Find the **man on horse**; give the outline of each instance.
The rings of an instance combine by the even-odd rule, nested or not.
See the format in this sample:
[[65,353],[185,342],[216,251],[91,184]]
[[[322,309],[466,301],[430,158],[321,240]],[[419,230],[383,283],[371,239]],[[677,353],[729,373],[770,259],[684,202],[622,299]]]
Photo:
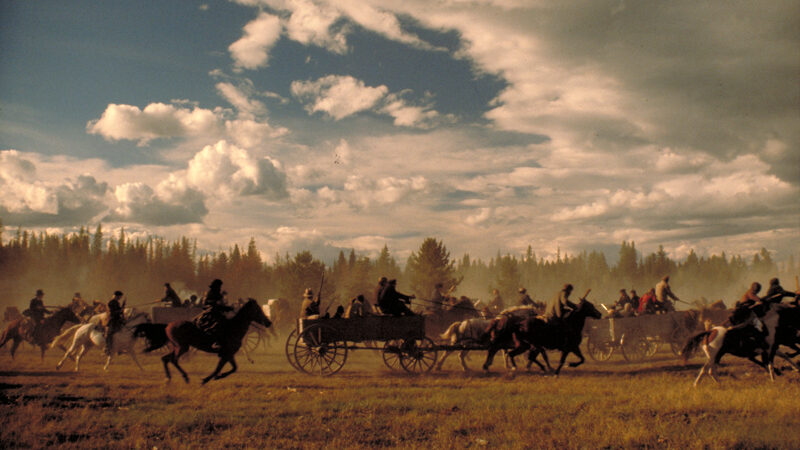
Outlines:
[[221,287],[223,283],[220,279],[215,279],[209,286],[209,290],[206,294],[204,302],[204,309],[202,313],[195,318],[195,325],[203,332],[207,335],[207,337],[215,343],[222,337],[220,331],[221,325],[226,319],[224,313],[233,310],[233,308],[225,304]]
[[32,327],[28,328],[27,332],[30,341],[35,336],[36,336],[46,315],[52,314],[45,306],[43,302],[44,291],[41,288],[36,291],[35,297],[30,300],[29,307],[22,314],[30,318],[33,323]]
[[546,307],[545,318],[550,322],[560,321],[567,317],[570,312],[574,311],[578,306],[569,300],[569,297],[574,287],[570,284],[565,284],[563,288],[553,297]]
[[108,355],[112,355],[113,334],[120,330],[124,324],[124,310],[126,301],[124,300],[120,303],[123,293],[120,291],[115,291],[111,300],[107,303],[108,313],[108,320],[105,331],[106,351]]
[[530,306],[534,305],[534,303],[530,296],[528,294],[526,288],[522,287],[518,290],[520,300],[519,304],[523,306]]
[[444,283],[438,282],[435,285],[431,295],[430,301],[433,309],[438,310],[444,310],[448,305],[448,297],[442,294],[443,284]]
[[794,297],[795,299],[794,303],[797,304],[799,297],[800,299],[800,292],[794,293],[786,290],[781,286],[778,278],[772,278],[770,281],[770,286],[762,300],[763,302],[768,303],[780,303],[784,297]]
[[488,312],[491,316],[495,316],[499,315],[501,311],[503,311],[505,307],[504,302],[500,294],[498,289],[493,289],[492,294],[494,295],[490,301],[487,306]]

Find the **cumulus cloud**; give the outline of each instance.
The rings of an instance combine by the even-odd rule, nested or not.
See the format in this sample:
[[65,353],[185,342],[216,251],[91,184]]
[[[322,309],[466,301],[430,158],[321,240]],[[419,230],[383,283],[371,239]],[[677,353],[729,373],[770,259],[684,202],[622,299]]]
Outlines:
[[99,135],[110,141],[127,140],[139,141],[141,145],[147,144],[151,139],[181,137],[193,134],[207,134],[214,133],[219,131],[220,122],[216,114],[211,110],[195,107],[190,109],[163,103],[153,103],[140,110],[137,106],[118,104],[109,104],[100,119],[89,121],[86,128],[88,133]]
[[429,105],[417,106],[409,104],[399,93],[389,93],[389,89],[384,85],[373,87],[368,86],[362,81],[351,76],[329,75],[314,81],[294,81],[291,85],[291,91],[294,97],[305,104],[306,109],[310,114],[321,112],[336,120],[340,120],[363,111],[371,111],[392,116],[396,126],[429,128],[440,115]]
[[269,51],[272,47],[280,38],[282,27],[278,17],[262,12],[257,18],[247,24],[244,28],[244,32],[242,38],[230,45],[228,49],[237,67],[245,69],[254,69],[265,66],[268,64]]
[[239,87],[235,86],[231,83],[225,82],[219,82],[216,86],[219,93],[240,112],[240,117],[251,118],[266,114],[266,106],[261,102],[254,99]]
[[294,81],[291,85],[291,91],[294,96],[307,104],[306,109],[309,113],[322,112],[337,120],[347,117],[358,112],[371,109],[388,93],[388,88],[382,85],[377,87],[369,87],[362,81],[349,76],[330,75],[314,81]]
[[52,225],[61,225],[87,222],[105,210],[105,196],[108,190],[107,184],[99,182],[93,177],[84,175],[63,182],[49,183],[38,179],[35,164],[15,150],[0,151],[0,213],[6,224],[33,226]]
[[426,188],[428,184],[427,180],[423,177],[419,176],[408,178],[387,177],[378,179],[372,179],[357,175],[350,175],[344,185],[344,190],[347,194],[349,199],[354,205],[365,208],[375,205],[387,205],[396,203],[406,198],[415,193],[423,192]]
[[245,150],[225,141],[220,141],[213,145],[208,145],[195,155],[189,163],[186,177],[189,185],[210,195],[220,195],[228,197],[256,195],[273,200],[279,200],[288,196],[286,188],[286,176],[278,163],[268,158],[256,158],[252,156]]
[[130,221],[147,225],[160,226],[186,224],[201,222],[203,217],[208,213],[202,193],[189,187],[184,183],[174,177],[170,177],[159,185],[156,190],[143,183],[125,183],[117,186],[114,191],[114,196],[117,205],[109,215],[103,219],[107,221],[125,222]]

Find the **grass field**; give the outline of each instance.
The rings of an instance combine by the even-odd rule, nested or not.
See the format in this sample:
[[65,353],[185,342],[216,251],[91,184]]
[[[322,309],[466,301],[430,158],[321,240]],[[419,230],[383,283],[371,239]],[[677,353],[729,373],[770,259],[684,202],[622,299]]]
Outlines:
[[[140,372],[126,354],[115,359],[108,373],[103,373],[101,355],[96,349],[82,362],[82,373],[71,372],[71,362],[59,371],[54,370],[59,354],[51,350],[43,363],[31,347],[23,347],[14,362],[5,349],[0,357],[0,448],[38,448],[55,445],[61,448],[349,448],[399,447],[406,448],[574,448],[631,447],[676,448],[800,448],[800,375],[789,371],[772,384],[760,369],[734,357],[726,357],[719,385],[707,378],[696,390],[691,385],[699,369],[699,359],[685,366],[666,352],[643,364],[622,364],[615,358],[605,363],[588,362],[580,368],[565,368],[560,377],[544,376],[540,372],[507,374],[499,357],[489,375],[478,372],[463,375],[455,356],[447,361],[444,372],[418,376],[391,372],[383,366],[379,352],[352,351],[342,372],[326,379],[298,373],[287,364],[280,343],[258,352],[252,365],[240,354],[237,374],[201,387],[199,379],[212,371],[217,358],[198,354],[184,364],[193,380],[187,385],[178,376],[167,386],[158,356],[141,356],[146,371]],[[478,370],[485,354],[479,351],[472,356],[471,366]]]

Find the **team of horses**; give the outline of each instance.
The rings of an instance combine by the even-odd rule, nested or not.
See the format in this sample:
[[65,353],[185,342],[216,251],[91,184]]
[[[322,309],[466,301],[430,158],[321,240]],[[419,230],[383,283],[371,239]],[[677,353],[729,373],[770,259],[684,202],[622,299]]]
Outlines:
[[[429,336],[439,336],[448,349],[435,365],[438,370],[450,354],[458,350],[462,369],[469,370],[464,359],[469,351],[486,350],[486,358],[482,368],[488,372],[498,351],[506,352],[506,366],[516,371],[515,357],[527,353],[527,370],[535,363],[543,372],[559,374],[571,353],[578,358],[568,366],[577,367],[585,361],[580,348],[586,319],[600,319],[602,314],[592,302],[583,297],[572,312],[560,319],[546,319],[533,307],[510,308],[493,317],[484,317],[471,300],[426,312],[426,331]],[[252,322],[268,328],[275,324],[255,299],[249,299],[234,315],[222,324],[221,339],[215,343],[191,321],[178,321],[167,324],[150,323],[148,315],[126,309],[126,324],[115,336],[104,366],[106,371],[114,355],[127,352],[141,371],[134,344],[140,337],[146,341],[145,353],[164,347],[169,349],[161,358],[167,381],[171,380],[170,365],[174,366],[188,384],[189,376],[180,365],[180,358],[192,347],[218,356],[218,362],[212,373],[202,379],[202,384],[229,376],[237,370],[235,357]],[[782,357],[800,372],[792,358],[800,354],[800,307],[783,304],[768,304],[752,311],[752,317],[739,318],[735,326],[717,326],[697,333],[689,338],[681,353],[685,360],[700,348],[707,359],[694,382],[695,387],[706,373],[715,380],[714,371],[725,353],[748,359],[766,370],[772,380],[779,373],[774,364],[775,355]],[[13,315],[0,336],[0,349],[10,340],[12,359],[21,341],[27,341],[40,348],[42,360],[46,349],[58,347],[66,351],[56,367],[61,368],[68,358],[75,360],[75,370],[78,371],[81,358],[94,346],[105,350],[105,339],[100,324],[104,322],[104,314],[95,314],[85,321],[65,306],[57,310],[32,331],[29,319]],[[559,364],[553,369],[548,358],[547,351],[561,351]],[[788,348],[792,353],[781,352],[781,346]],[[66,322],[75,324],[62,331]],[[221,371],[227,365],[232,366],[228,371]],[[269,306],[276,310],[279,306],[274,303]]]

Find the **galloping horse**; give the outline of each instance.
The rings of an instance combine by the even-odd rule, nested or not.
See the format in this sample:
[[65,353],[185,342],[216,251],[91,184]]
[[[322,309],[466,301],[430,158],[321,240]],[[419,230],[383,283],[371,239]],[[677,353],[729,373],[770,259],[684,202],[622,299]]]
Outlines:
[[[74,357],[75,363],[75,372],[79,371],[79,364],[82,357],[93,347],[105,348],[106,342],[104,334],[96,324],[90,323],[79,325],[73,336],[72,343],[56,366],[59,370],[68,357]],[[129,354],[141,371],[143,369],[136,357],[134,348],[135,338],[133,331],[134,327],[148,321],[148,315],[145,313],[136,313],[126,320],[125,325],[113,335],[112,348],[107,357],[103,370],[107,371],[113,355],[124,352]],[[67,330],[65,334],[73,330]]]
[[14,340],[10,351],[13,360],[16,351],[22,339],[32,344],[41,348],[41,357],[44,361],[44,354],[51,340],[59,334],[62,326],[67,322],[80,323],[81,321],[69,307],[61,307],[49,317],[45,318],[32,336],[21,331],[22,326],[34,327],[32,321],[28,318],[12,321],[0,335],[0,349],[10,340]]
[[[177,368],[187,383],[190,381],[187,374],[178,363],[180,356],[187,352],[190,346],[209,353],[217,353],[219,357],[217,367],[210,375],[203,379],[202,384],[206,383],[212,379],[220,379],[232,374],[238,369],[234,357],[236,353],[240,348],[242,341],[252,321],[267,327],[271,326],[271,321],[267,318],[262,309],[254,299],[249,299],[235,315],[221,324],[219,349],[215,349],[211,340],[193,322],[187,321],[170,322],[166,328],[166,335],[172,347],[172,351],[163,356],[162,360],[168,381],[172,379],[168,366],[170,362]],[[228,372],[219,373],[226,363],[230,363],[232,367]]]
[[481,313],[477,310],[473,301],[463,295],[456,304],[449,305],[444,309],[439,309],[424,313],[425,319],[426,336],[437,336],[444,332],[451,324],[473,318],[481,317]]
[[[545,368],[535,359],[540,353],[543,357],[548,369],[552,371],[545,350],[561,350],[560,362],[554,373],[558,375],[569,353],[573,353],[579,358],[578,362],[569,363],[569,367],[577,367],[585,361],[579,347],[582,339],[583,328],[587,317],[598,319],[602,318],[602,313],[590,302],[583,297],[575,310],[562,320],[555,322],[550,322],[539,316],[531,316],[520,322],[511,322],[511,332],[516,347],[508,354],[515,369],[514,357],[530,349],[528,368],[535,362],[544,372]],[[487,371],[491,364],[495,353],[504,345],[503,341],[492,340],[484,367]]]
[[[475,346],[479,347],[487,345],[490,337],[487,330],[493,319],[474,318],[454,323],[440,336],[443,340],[449,341],[449,345]],[[470,349],[460,350],[459,358],[462,368],[465,372],[469,371],[465,359]],[[444,362],[449,355],[457,350],[446,350],[436,365],[436,370],[441,370]]]

